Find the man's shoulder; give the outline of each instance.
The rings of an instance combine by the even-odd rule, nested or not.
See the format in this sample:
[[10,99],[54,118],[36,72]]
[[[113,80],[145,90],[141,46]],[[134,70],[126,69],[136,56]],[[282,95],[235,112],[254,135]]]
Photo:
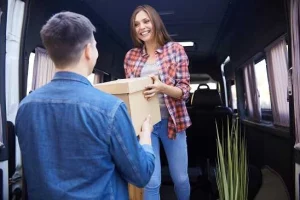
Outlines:
[[20,103],[19,106],[20,107],[25,104],[30,102],[37,101],[37,99],[41,99],[42,95],[41,96],[41,91],[47,86],[42,86],[41,88],[31,91],[28,95],[23,98]]
[[116,97],[116,96],[113,95],[100,90],[95,88],[92,88],[93,92],[94,95],[95,93],[95,96],[94,97],[98,99],[96,100],[102,101],[104,100],[112,103],[113,104],[119,104],[123,101],[121,99]]
[[76,90],[61,92],[62,93],[57,92],[53,92],[53,88],[50,89],[45,86],[41,88],[34,91],[24,98],[20,103],[20,107],[25,104],[30,103],[36,104],[37,103],[42,103],[55,104],[59,103],[68,104],[75,104],[79,107],[85,107],[92,110],[102,112],[108,112],[118,108],[122,101],[122,100],[112,95],[99,90],[93,87],[80,88],[80,91],[75,89]]
[[101,110],[101,111],[110,113],[117,109],[123,101],[115,96],[111,94],[105,92],[95,88],[96,87],[92,87],[82,93],[80,99],[82,99],[82,102],[89,106],[90,106],[96,109],[97,110]]

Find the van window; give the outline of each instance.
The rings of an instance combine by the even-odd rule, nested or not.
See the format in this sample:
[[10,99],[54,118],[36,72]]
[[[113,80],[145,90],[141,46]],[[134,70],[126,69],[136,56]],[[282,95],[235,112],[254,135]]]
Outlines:
[[27,84],[27,90],[26,94],[28,95],[32,88],[33,74],[33,69],[35,57],[35,53],[31,52],[33,53],[30,53],[29,60],[28,69]]
[[233,108],[234,110],[237,109],[237,98],[236,89],[236,85],[235,84],[231,86],[231,99],[232,103],[231,101],[232,106],[232,110]]
[[255,64],[255,74],[256,78],[257,88],[259,92],[260,100],[260,106],[262,110],[271,110],[270,91],[269,87],[267,71],[265,58],[259,62]]
[[95,74],[93,73],[91,74],[87,77],[91,84],[94,84]]

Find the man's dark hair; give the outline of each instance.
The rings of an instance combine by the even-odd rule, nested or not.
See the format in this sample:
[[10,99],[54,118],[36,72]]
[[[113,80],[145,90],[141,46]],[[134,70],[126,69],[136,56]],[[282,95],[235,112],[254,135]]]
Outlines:
[[76,13],[70,12],[60,12],[51,17],[43,27],[40,33],[43,43],[49,54],[51,58],[57,67],[61,67],[75,63],[79,61],[82,52],[84,48],[87,43],[91,42],[93,35],[96,29],[89,19],[82,15]]

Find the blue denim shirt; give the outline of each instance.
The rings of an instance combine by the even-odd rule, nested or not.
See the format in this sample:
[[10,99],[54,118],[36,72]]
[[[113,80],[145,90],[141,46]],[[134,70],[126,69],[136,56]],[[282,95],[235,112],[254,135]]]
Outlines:
[[88,200],[96,199],[101,200],[118,200],[129,199],[127,182],[143,188],[148,182],[154,170],[154,161],[155,157],[151,145],[145,145],[141,146],[138,142],[124,102],[113,96],[100,91],[94,88],[85,77],[71,72],[58,72],[50,83],[33,92],[21,102],[16,119],[16,130],[21,150],[25,176],[27,182],[29,199],[39,199]]

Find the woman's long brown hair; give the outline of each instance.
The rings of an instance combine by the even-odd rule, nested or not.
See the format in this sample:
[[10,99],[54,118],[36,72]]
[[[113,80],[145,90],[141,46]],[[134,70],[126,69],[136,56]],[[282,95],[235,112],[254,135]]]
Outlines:
[[148,5],[141,5],[136,8],[133,13],[131,17],[131,21],[130,28],[132,40],[135,47],[141,47],[145,44],[138,37],[135,28],[135,19],[137,14],[141,11],[143,11],[147,13],[154,28],[154,37],[156,42],[161,46],[165,45],[167,42],[172,41],[172,40],[167,31],[161,18],[157,12],[154,8]]

